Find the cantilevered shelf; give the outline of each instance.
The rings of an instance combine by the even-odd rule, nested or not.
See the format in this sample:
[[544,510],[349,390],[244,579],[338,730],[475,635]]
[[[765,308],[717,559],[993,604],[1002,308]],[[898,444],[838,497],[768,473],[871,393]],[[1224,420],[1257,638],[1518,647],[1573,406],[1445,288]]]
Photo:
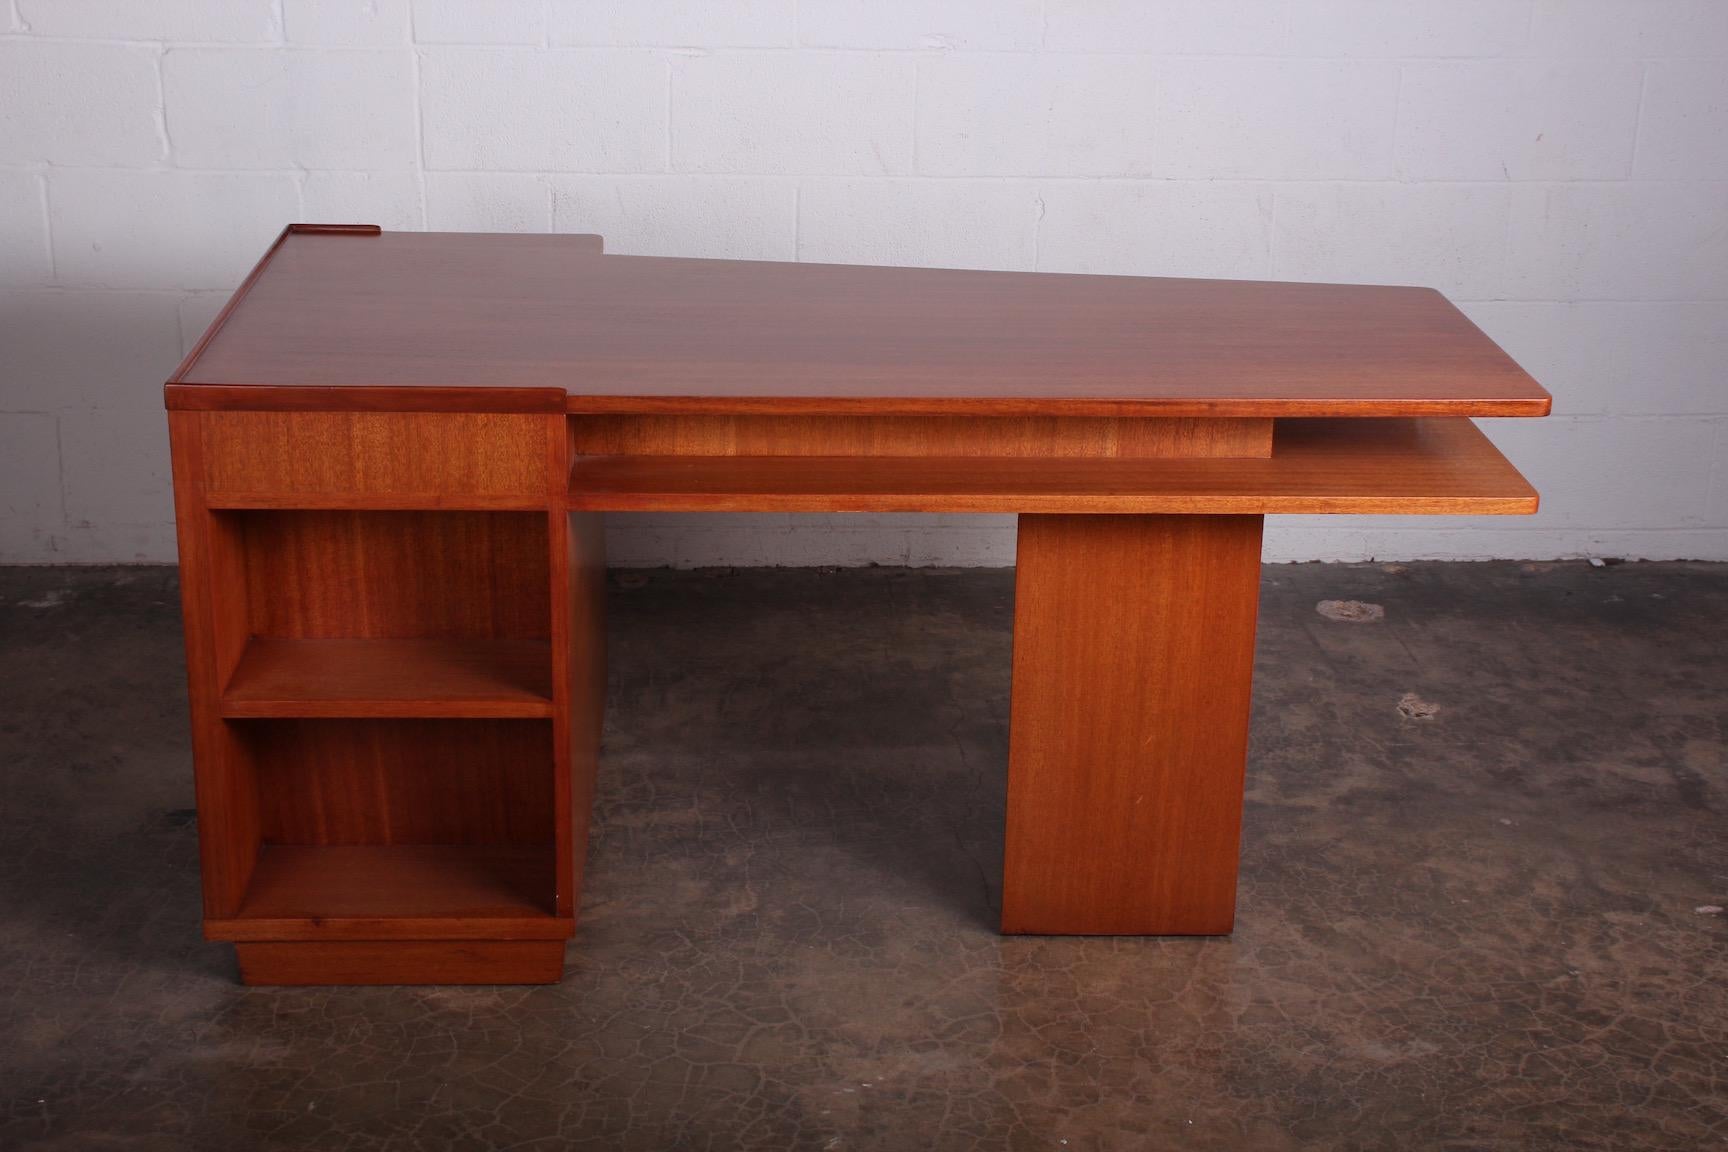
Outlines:
[[571,936],[573,919],[554,915],[551,908],[553,852],[550,845],[466,845],[262,846],[246,896],[236,917],[205,919],[207,939],[238,941],[348,940],[554,940]]
[[546,718],[553,715],[550,644],[543,640],[505,639],[285,639],[251,638],[221,699],[221,714],[228,718]]
[[1271,457],[1134,459],[662,456],[578,456],[571,469],[570,507],[574,510],[615,511],[952,512],[1245,514],[1330,513],[1522,514],[1536,511],[1537,494],[1467,417],[1366,419],[1283,418],[1277,422]]

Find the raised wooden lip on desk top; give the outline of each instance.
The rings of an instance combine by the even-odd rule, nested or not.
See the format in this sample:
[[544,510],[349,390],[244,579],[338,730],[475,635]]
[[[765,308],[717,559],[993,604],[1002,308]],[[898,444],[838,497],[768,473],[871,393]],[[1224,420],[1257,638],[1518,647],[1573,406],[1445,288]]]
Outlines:
[[1421,288],[950,270],[603,255],[598,237],[383,232],[370,226],[300,226],[284,231],[167,384],[169,408],[616,413],[1228,417],[1541,416],[1551,407],[1548,394],[1441,294]]

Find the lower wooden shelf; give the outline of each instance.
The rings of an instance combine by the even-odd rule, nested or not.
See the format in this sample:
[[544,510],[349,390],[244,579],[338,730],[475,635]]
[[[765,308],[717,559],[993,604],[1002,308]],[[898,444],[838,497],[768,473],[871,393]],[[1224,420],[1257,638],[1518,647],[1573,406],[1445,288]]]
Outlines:
[[550,644],[543,640],[475,639],[291,639],[255,637],[249,641],[222,698],[222,714],[228,718],[544,718],[552,715]]
[[1277,420],[1271,456],[1151,459],[810,456],[578,456],[572,465],[569,500],[571,510],[616,511],[936,512],[1198,514],[1526,514],[1536,511],[1538,495],[1469,419],[1460,417]]
[[247,893],[236,917],[205,920],[207,939],[246,942],[544,941],[565,939],[573,935],[574,919],[552,914],[553,848],[549,845],[415,845],[347,846],[266,845],[261,849]]

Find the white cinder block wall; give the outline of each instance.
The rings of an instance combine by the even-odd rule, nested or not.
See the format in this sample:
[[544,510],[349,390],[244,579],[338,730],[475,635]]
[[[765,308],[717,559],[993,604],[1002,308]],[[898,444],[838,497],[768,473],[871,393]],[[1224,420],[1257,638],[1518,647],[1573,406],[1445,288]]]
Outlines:
[[[21,562],[172,560],[174,548],[160,382],[274,233],[287,221],[373,222],[404,229],[601,231],[613,252],[1174,275],[1423,283],[1444,289],[1557,394],[1554,419],[1490,423],[1490,431],[1545,492],[1544,512],[1534,520],[1274,519],[1267,550],[1273,558],[1648,556],[1728,559],[1728,0],[103,0],[0,0],[0,559]],[[616,517],[611,550],[619,563],[1009,563],[1014,545],[1007,517]]]

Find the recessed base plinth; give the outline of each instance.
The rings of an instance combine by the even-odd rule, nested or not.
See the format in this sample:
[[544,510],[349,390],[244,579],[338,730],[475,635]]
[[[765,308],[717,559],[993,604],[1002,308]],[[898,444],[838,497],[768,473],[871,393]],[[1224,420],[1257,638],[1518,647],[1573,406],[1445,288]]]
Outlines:
[[362,985],[553,984],[561,979],[565,946],[564,940],[528,940],[524,941],[364,941],[252,942],[235,945],[243,984],[250,985]]

